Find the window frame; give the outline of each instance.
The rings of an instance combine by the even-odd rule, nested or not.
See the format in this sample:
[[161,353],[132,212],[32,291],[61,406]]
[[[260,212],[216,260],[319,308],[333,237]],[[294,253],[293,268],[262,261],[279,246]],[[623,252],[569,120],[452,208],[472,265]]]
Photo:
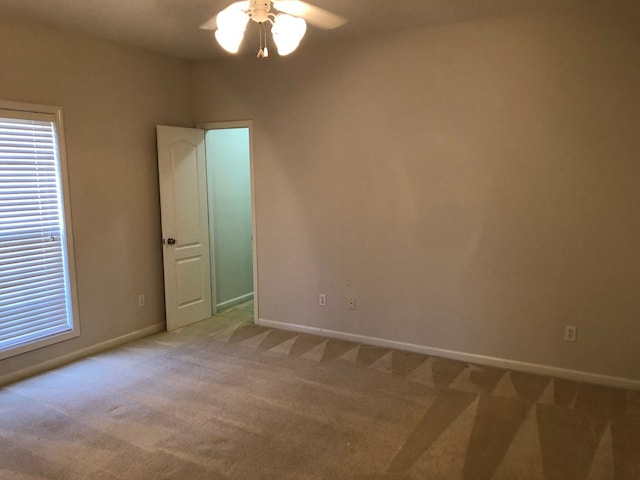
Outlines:
[[[20,119],[21,115],[46,116],[48,121],[53,122],[57,145],[57,159],[59,164],[61,196],[63,212],[65,239],[62,250],[67,268],[69,298],[67,303],[69,307],[67,314],[70,319],[71,329],[67,331],[49,336],[0,351],[0,360],[45,347],[80,336],[80,328],[75,261],[69,182],[68,176],[67,158],[62,107],[0,100],[0,117]],[[12,112],[16,117],[11,117]]]

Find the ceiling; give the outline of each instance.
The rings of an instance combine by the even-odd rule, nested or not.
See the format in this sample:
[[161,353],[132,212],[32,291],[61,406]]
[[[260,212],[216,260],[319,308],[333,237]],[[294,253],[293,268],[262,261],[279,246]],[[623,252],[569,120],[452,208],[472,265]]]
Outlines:
[[[197,28],[234,0],[1,0],[0,5],[0,17],[9,17],[67,30],[78,31],[186,59],[198,60],[226,55],[214,39],[212,32]],[[311,3],[339,14],[349,19],[347,24],[337,30],[325,31],[309,26],[303,45],[339,37],[370,36],[412,28],[453,23],[505,15],[553,6],[575,4],[584,5],[587,0],[310,0]],[[249,29],[241,52],[253,53],[254,48],[250,40],[255,33],[257,46],[257,31]],[[619,4],[635,5],[638,0],[592,0],[603,2],[609,7]],[[633,12],[626,12],[624,17],[638,20],[635,25],[640,25],[640,8],[632,6]],[[250,23],[250,28],[257,28],[256,24]]]

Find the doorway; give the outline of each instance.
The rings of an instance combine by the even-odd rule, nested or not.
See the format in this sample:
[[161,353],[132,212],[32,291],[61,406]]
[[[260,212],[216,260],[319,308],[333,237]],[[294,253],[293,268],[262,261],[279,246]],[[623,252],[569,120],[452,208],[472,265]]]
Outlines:
[[251,128],[244,122],[228,122],[221,124],[206,124],[201,126],[205,131],[207,183],[212,294],[212,306],[213,314],[253,300],[255,291],[254,282],[253,217],[251,157]]
[[[200,124],[197,128],[157,126],[158,159],[167,329],[173,330],[210,317],[220,309],[234,308],[242,304],[244,312],[251,306],[254,323],[259,315],[257,296],[257,254],[255,228],[254,171],[252,157],[252,125],[250,121]],[[211,158],[207,163],[206,142]]]

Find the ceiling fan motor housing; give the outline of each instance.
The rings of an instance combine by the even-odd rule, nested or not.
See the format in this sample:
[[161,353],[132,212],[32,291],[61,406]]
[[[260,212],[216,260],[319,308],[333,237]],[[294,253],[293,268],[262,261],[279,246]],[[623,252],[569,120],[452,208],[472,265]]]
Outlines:
[[271,1],[266,0],[250,0],[251,19],[258,23],[268,22],[269,18],[268,15],[270,8]]

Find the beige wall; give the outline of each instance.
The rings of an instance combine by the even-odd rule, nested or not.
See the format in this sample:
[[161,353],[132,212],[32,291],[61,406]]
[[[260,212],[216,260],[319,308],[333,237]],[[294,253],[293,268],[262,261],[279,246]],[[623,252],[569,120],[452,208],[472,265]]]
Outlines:
[[[157,123],[187,126],[196,121],[254,119],[260,318],[452,350],[640,380],[640,305],[640,186],[638,115],[640,108],[640,73],[639,40],[618,25],[575,13],[563,15],[533,15],[446,26],[317,47],[304,46],[300,53],[285,59],[230,58],[193,64],[73,34],[0,21],[0,99],[63,106],[65,115],[82,335],[77,339],[0,361],[0,377],[164,321],[156,156],[154,127]],[[579,326],[579,343],[571,345],[561,339],[566,324]],[[326,309],[316,306],[319,291],[329,295]],[[358,310],[349,312],[346,300],[357,296]],[[136,306],[139,292],[147,296],[146,308]]]
[[[191,125],[190,65],[186,62],[78,35],[14,23],[0,22],[0,99],[62,106],[65,122],[76,260],[81,331],[80,338],[0,361],[0,377],[117,337],[164,322],[164,315],[157,168],[154,128],[156,124]],[[138,308],[137,295],[146,294],[146,307]]]
[[[254,133],[260,318],[476,354],[640,380],[640,138],[638,126],[640,72],[639,39],[616,24],[575,12],[565,14],[520,16],[427,29],[311,48],[285,59],[230,58],[196,64],[194,104],[196,121],[254,119]],[[563,342],[564,325],[579,326],[578,344]],[[349,312],[346,299],[356,296],[359,309]],[[319,291],[327,294],[328,307],[317,307]]]

